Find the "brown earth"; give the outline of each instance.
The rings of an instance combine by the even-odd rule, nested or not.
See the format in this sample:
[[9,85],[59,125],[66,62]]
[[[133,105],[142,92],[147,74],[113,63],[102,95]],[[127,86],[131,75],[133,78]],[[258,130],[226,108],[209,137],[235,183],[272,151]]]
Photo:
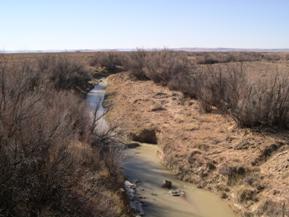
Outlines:
[[161,148],[160,156],[167,167],[171,168],[180,179],[194,183],[196,186],[216,192],[224,199],[242,216],[256,216],[273,217],[289,216],[289,190],[287,186],[289,182],[289,153],[288,132],[276,133],[272,130],[267,132],[247,129],[239,129],[231,119],[215,112],[205,114],[201,112],[197,101],[183,97],[182,93],[170,90],[166,87],[156,85],[151,81],[134,81],[129,78],[128,73],[112,74],[108,79],[108,101],[113,104],[112,108],[107,117],[110,123],[114,123],[125,136],[129,139],[139,140],[145,142],[157,143]]

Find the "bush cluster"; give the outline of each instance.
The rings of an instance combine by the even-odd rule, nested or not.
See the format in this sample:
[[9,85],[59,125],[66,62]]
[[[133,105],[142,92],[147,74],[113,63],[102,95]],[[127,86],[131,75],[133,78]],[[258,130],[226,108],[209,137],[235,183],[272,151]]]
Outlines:
[[121,203],[117,195],[118,183],[116,179],[120,178],[117,168],[118,153],[113,140],[108,134],[104,136],[98,135],[91,128],[93,124],[86,110],[86,106],[82,99],[72,91],[76,86],[85,87],[85,83],[90,77],[81,64],[59,57],[53,57],[34,62],[14,63],[7,61],[5,57],[0,57],[0,216],[31,217],[72,216],[119,216]]
[[218,64],[214,65],[206,64],[194,64],[189,60],[190,56],[188,53],[165,50],[162,51],[148,52],[141,50],[130,54],[130,59],[128,64],[128,68],[132,76],[139,79],[150,79],[163,85],[167,85],[171,88],[182,92],[200,101],[201,107],[204,111],[209,112],[215,109],[225,114],[230,114],[237,123],[242,127],[257,127],[259,126],[289,128],[289,97],[288,99],[289,90],[288,75],[284,74],[272,73],[272,77],[269,79],[252,82],[248,76],[244,63],[240,62],[227,64]]

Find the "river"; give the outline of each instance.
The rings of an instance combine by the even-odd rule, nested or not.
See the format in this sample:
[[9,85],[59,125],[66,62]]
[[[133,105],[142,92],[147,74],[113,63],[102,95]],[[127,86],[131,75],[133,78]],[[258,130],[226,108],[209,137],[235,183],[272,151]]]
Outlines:
[[[145,216],[150,217],[235,217],[234,213],[227,204],[216,195],[210,192],[199,189],[192,184],[180,181],[168,170],[164,167],[163,167],[157,154],[158,149],[158,145],[142,144],[140,146],[133,149],[128,149],[124,151],[124,159],[122,163],[122,166],[124,174],[131,183],[136,183],[136,189],[137,195],[143,206]],[[103,117],[102,117],[105,111],[102,104],[104,100],[105,93],[106,81],[102,80],[87,96],[87,101],[92,111],[96,108],[98,108],[97,115],[100,119],[98,125],[98,131],[105,131],[108,127],[108,125]],[[167,189],[161,187],[163,180],[168,180],[172,183],[174,188],[178,189],[185,194],[182,196],[172,196]]]

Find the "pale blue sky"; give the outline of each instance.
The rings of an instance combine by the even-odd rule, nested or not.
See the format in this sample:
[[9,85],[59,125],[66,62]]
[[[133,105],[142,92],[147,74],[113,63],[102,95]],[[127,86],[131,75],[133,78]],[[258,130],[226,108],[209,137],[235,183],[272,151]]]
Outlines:
[[289,48],[289,0],[284,0],[0,0],[0,50],[40,50],[89,49],[124,48],[152,48],[209,47],[214,48],[218,47],[237,48]]

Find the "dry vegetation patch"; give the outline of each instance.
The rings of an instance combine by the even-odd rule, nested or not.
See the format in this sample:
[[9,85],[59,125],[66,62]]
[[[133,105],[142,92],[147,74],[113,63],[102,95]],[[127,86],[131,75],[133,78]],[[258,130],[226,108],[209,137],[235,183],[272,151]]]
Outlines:
[[18,62],[8,60],[4,55],[0,60],[0,207],[0,216],[44,216],[101,216],[112,217],[126,215],[124,203],[121,199],[120,187],[122,179],[118,169],[118,152],[114,145],[116,141],[108,134],[104,136],[96,134],[91,128],[93,124],[88,115],[87,106],[78,93],[88,87],[87,81],[92,77],[82,64],[65,57],[44,57],[38,60]]

